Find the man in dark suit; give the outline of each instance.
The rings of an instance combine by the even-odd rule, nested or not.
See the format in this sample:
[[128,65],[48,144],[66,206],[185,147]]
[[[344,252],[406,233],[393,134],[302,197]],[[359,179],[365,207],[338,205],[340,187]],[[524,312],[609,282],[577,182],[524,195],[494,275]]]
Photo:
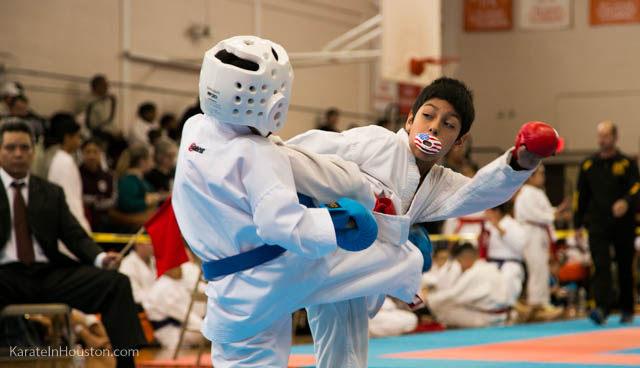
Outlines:
[[[8,304],[61,302],[88,313],[100,313],[114,349],[134,349],[145,343],[132,296],[129,279],[116,271],[121,258],[117,253],[105,253],[89,236],[68,209],[63,190],[58,186],[28,173],[34,157],[34,136],[30,126],[23,121],[0,124],[0,309]],[[58,251],[58,239],[78,258],[79,262],[70,259]],[[117,357],[118,367],[133,367],[133,355]]]

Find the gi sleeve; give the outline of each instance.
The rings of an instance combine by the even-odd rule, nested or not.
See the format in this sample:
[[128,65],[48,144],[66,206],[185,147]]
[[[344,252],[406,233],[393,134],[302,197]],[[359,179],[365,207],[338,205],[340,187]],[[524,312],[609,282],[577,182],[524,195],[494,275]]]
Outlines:
[[335,232],[331,218],[328,211],[322,208],[308,208],[299,204],[294,184],[294,180],[288,158],[273,145],[258,145],[252,155],[254,159],[245,161],[243,171],[242,183],[248,195],[252,211],[253,221],[257,228],[257,233],[266,244],[277,245],[308,258],[318,258],[337,248]]
[[437,170],[427,176],[428,183],[423,183],[420,187],[413,202],[420,201],[416,222],[438,221],[448,218],[462,216],[492,208],[509,200],[535,169],[518,171],[514,170],[509,164],[513,148],[484,167],[471,179],[447,169],[435,165],[431,170]]
[[358,142],[354,141],[351,137],[343,133],[317,130],[310,130],[291,139],[286,142],[287,145],[302,146],[306,149],[319,154],[330,154],[339,156],[346,160],[356,162],[357,156],[350,153],[353,151],[357,151]]
[[343,197],[355,199],[370,210],[374,207],[376,199],[372,187],[364,177],[355,163],[346,161],[336,155],[323,155],[312,152],[300,146],[286,145],[279,138],[275,137],[271,139],[287,156],[290,162],[297,192],[301,193],[316,199],[323,204],[332,203]]

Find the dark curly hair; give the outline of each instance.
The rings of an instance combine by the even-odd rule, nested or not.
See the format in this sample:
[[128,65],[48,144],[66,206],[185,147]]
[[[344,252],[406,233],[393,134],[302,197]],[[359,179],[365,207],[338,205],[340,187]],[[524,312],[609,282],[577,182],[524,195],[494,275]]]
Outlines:
[[412,111],[414,117],[422,105],[430,99],[437,98],[444,100],[451,104],[455,110],[460,115],[461,121],[461,129],[458,138],[467,133],[470,129],[475,117],[475,112],[472,93],[464,83],[455,79],[446,77],[442,77],[434,81],[423,89],[414,103]]

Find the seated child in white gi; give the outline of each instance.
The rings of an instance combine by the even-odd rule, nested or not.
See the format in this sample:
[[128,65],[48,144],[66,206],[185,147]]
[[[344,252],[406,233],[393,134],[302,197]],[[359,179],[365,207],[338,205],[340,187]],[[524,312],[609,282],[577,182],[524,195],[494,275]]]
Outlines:
[[454,248],[454,262],[458,263],[462,273],[452,284],[445,287],[436,286],[425,293],[425,302],[438,321],[448,326],[465,327],[463,328],[482,327],[503,323],[506,319],[507,315],[508,288],[507,283],[494,263],[487,262],[478,258],[477,251],[469,242]]
[[433,266],[427,272],[423,273],[421,281],[421,290],[425,289],[442,288],[446,289],[459,277],[461,272],[459,264],[455,259],[451,257],[450,251],[447,245],[443,246],[435,247],[433,254]]
[[[192,293],[200,274],[198,265],[192,262],[187,262],[173,268],[162,274],[148,292],[142,304],[154,329],[154,336],[163,347],[174,349],[179,341],[182,324],[188,311]],[[204,310],[196,308],[200,303],[194,303],[187,319],[187,328],[197,330],[202,328],[204,314]],[[202,339],[202,334],[186,330],[183,339],[183,345],[198,345]]]

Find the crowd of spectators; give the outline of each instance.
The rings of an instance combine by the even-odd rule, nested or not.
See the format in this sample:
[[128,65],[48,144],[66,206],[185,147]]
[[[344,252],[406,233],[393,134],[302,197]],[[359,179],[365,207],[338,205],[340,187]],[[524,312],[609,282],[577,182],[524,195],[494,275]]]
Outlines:
[[[54,302],[66,303],[73,308],[72,328],[77,340],[87,347],[113,349],[140,348],[152,342],[144,333],[138,314],[152,306],[166,312],[155,311],[148,316],[158,333],[154,340],[170,347],[177,342],[178,315],[186,316],[190,292],[199,274],[197,265],[189,264],[173,269],[156,282],[152,246],[139,243],[126,258],[111,250],[106,251],[92,240],[91,234],[99,232],[135,233],[171,192],[181,128],[185,121],[178,122],[173,112],[167,112],[158,120],[157,107],[152,101],[139,104],[137,117],[121,118],[129,129],[120,129],[116,123],[117,98],[110,92],[107,78],[98,74],[90,82],[90,95],[79,103],[78,111],[59,111],[48,117],[38,115],[31,109],[25,91],[19,83],[7,82],[0,87],[0,170],[3,193],[0,193],[0,208],[3,212],[0,233],[3,239],[0,248],[0,308],[10,304]],[[0,345],[10,344],[9,336],[18,336],[30,322],[51,327],[55,320],[45,316],[34,316],[31,322],[16,317],[17,324],[4,318],[0,320],[3,332]],[[133,356],[117,356],[117,367],[133,367]],[[146,283],[141,281],[134,257],[149,270]],[[191,105],[183,116],[183,121],[200,111]],[[165,301],[147,301],[143,289]],[[195,313],[191,318],[197,327],[204,315]],[[195,341],[192,335],[185,342]]]

